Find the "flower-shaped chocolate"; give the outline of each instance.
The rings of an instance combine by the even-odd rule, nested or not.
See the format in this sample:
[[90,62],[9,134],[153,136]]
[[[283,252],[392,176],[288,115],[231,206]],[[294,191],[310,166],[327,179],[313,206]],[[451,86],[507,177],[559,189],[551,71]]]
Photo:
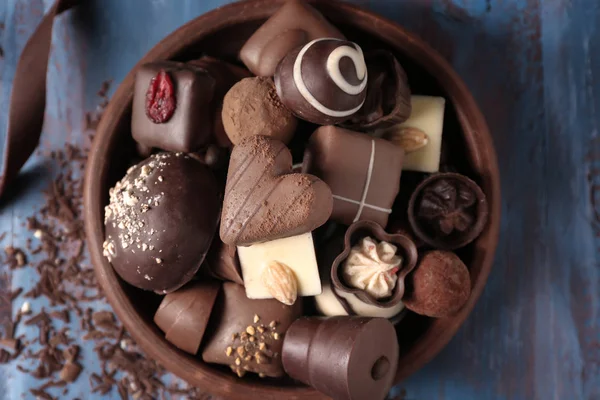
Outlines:
[[[415,267],[417,259],[417,249],[413,242],[406,236],[400,234],[390,235],[379,224],[369,221],[358,221],[350,226],[347,230],[344,239],[344,250],[334,260],[331,271],[331,280],[333,288],[339,292],[354,294],[358,298],[365,303],[379,307],[386,308],[396,306],[400,302],[405,290],[404,277]],[[391,280],[387,275],[392,271],[395,275]],[[380,245],[386,243],[378,249],[376,242]],[[360,250],[366,245],[366,252]],[[389,250],[394,250],[394,254],[389,254]],[[386,260],[381,264],[376,260]],[[372,251],[368,248],[375,246]],[[368,279],[363,281],[365,275]],[[375,258],[373,251],[377,254]]]
[[343,267],[343,274],[345,282],[351,286],[356,288],[363,289],[376,298],[383,298],[391,296],[392,290],[396,286],[397,278],[397,273],[402,262],[402,257],[397,255],[397,247],[390,243],[383,241],[379,242],[368,236],[362,238],[351,250],[348,257],[345,261]]
[[442,249],[454,249],[465,246],[477,237],[483,229],[487,220],[488,210],[486,198],[482,191],[476,183],[461,174],[453,173],[441,173],[429,177],[418,186],[410,199],[408,211],[409,220],[416,235],[425,242],[434,247]]

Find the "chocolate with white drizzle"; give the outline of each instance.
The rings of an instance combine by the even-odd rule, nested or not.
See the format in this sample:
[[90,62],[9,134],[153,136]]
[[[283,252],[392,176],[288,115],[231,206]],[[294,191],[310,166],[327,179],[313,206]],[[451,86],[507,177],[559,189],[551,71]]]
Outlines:
[[331,189],[333,200],[332,220],[348,225],[361,220],[373,221],[385,228],[392,210],[392,206],[399,191],[404,150],[381,138],[373,138],[368,135],[333,126],[324,126],[317,129],[309,139],[304,155],[303,172],[313,174],[325,182]]
[[346,121],[360,109],[364,103],[366,97],[367,75],[367,69],[362,49],[355,43],[338,39],[327,38],[313,40],[304,46],[289,53],[279,64],[275,73],[275,83],[278,94],[284,104],[298,117],[320,125],[332,125]]

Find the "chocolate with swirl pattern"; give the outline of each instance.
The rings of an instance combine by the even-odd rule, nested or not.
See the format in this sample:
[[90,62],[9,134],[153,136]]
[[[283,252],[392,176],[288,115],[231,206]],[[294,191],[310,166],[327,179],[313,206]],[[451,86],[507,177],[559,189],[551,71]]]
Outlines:
[[321,125],[333,125],[341,123],[347,120],[360,110],[366,98],[368,77],[366,65],[362,50],[356,43],[332,38],[316,39],[301,47],[289,53],[278,66],[274,77],[277,92],[283,104],[291,110],[299,118]]
[[326,222],[331,214],[333,201],[329,186],[313,175],[292,172],[292,157],[290,151],[281,141],[262,136],[251,136],[244,139],[233,149],[230,160],[222,212],[222,221],[220,229],[220,236],[223,242],[231,245],[244,246],[276,239],[293,236],[312,231]]

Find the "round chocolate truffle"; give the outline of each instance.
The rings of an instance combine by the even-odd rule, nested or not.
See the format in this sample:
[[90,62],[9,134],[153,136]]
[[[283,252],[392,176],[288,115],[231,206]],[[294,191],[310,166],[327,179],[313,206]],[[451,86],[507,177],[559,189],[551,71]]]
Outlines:
[[367,69],[362,50],[356,43],[338,39],[326,38],[313,40],[304,46],[289,53],[278,66],[275,75],[275,83],[278,95],[283,103],[298,117],[320,125],[332,125],[344,122],[361,109],[366,97],[367,77]]
[[298,121],[282,103],[278,97],[271,79],[262,77],[244,78],[234,85],[226,94],[223,102],[222,117],[223,124],[226,134],[234,145],[239,144],[245,137],[257,135],[267,136],[288,143],[291,139],[296,129]]
[[405,306],[412,311],[419,314],[437,318],[451,316],[458,312],[464,305],[470,296],[471,286],[469,271],[460,258],[452,252],[435,250],[424,254],[415,271],[409,275],[407,282],[407,293],[403,299]]
[[158,153],[129,169],[125,177],[110,190],[110,201],[105,210],[106,239],[104,243],[104,253],[122,279],[136,287],[161,293],[171,292],[188,282],[194,275],[205,258],[218,224],[221,200],[219,185],[208,167],[188,156],[180,153]]

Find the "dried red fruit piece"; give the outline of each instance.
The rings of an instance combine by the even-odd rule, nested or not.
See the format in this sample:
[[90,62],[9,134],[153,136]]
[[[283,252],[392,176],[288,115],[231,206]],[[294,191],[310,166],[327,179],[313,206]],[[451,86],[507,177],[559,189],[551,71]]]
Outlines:
[[167,122],[172,116],[176,107],[176,100],[173,82],[168,73],[164,70],[160,70],[158,74],[151,80],[146,95],[146,114],[151,121],[158,124]]

